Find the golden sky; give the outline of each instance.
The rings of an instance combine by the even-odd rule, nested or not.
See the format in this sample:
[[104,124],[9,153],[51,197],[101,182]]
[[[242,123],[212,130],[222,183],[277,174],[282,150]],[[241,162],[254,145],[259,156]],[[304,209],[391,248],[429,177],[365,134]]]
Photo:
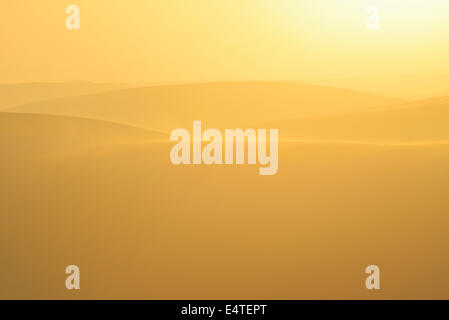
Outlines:
[[[25,82],[87,80],[101,82],[162,82],[228,80],[314,80],[383,74],[400,75],[427,73],[449,73],[449,18],[449,1],[445,0],[207,0],[69,0],[2,0],[0,4],[0,83]],[[69,31],[65,26],[65,7],[71,4],[79,5],[81,12],[81,29]],[[381,30],[370,30],[364,25],[368,14],[364,11],[368,5],[376,5],[380,10]]]

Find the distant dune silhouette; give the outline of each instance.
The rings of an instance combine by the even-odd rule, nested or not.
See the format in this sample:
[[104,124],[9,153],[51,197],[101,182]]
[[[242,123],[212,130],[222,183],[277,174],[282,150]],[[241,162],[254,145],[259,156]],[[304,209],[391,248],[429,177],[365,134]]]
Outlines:
[[449,141],[449,96],[401,104],[387,108],[368,112],[351,113],[340,115],[306,118],[268,123],[263,126],[280,128],[280,139],[318,140],[382,142],[426,142]]
[[116,84],[94,83],[83,81],[72,81],[74,82],[52,83],[29,83],[7,84],[0,84],[0,110],[2,110],[26,103],[58,98],[76,96],[126,88],[134,86],[127,84]]
[[385,75],[352,77],[314,81],[309,82],[317,85],[321,85],[352,89],[386,96],[402,98],[413,100],[418,99],[424,99],[439,96],[449,95],[449,75],[436,73],[426,73],[422,74],[397,76],[391,76]]
[[114,144],[144,142],[159,141],[168,139],[165,135],[155,132],[119,124],[96,120],[71,117],[67,116],[35,114],[19,114],[2,112],[0,115],[0,144],[3,150],[13,151],[13,152],[26,149],[31,149],[39,152],[44,150],[53,149],[69,149],[78,146],[83,146],[105,144]]
[[203,120],[205,126],[221,128],[247,126],[254,123],[296,118],[303,116],[312,116],[354,111],[363,111],[396,103],[401,100],[381,97],[351,90],[298,84],[283,82],[217,82],[215,83],[158,86],[128,89],[82,96],[35,102],[8,109],[7,111],[69,115],[112,121],[167,132],[178,127],[191,127],[192,120]]

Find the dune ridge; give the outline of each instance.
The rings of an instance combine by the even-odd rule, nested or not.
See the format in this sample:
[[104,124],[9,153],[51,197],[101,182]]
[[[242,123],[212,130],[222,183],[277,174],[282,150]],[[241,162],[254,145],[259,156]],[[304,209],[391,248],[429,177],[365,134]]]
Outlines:
[[449,95],[449,88],[446,83],[449,83],[449,75],[440,73],[421,73],[422,74],[394,75],[381,75],[363,76],[313,81],[309,82],[315,84],[363,91],[390,97],[399,97],[412,100],[429,98],[437,96]]
[[26,104],[5,110],[12,112],[59,114],[111,121],[159,131],[168,132],[175,128],[191,126],[192,120],[203,120],[206,126],[219,128],[242,127],[255,123],[309,116],[322,115],[361,110],[368,110],[397,103],[402,100],[381,97],[351,90],[305,85],[283,82],[254,81],[252,82],[222,82],[157,86],[126,89],[83,96],[57,99]]
[[23,104],[46,100],[92,94],[102,92],[111,91],[138,86],[133,84],[111,83],[95,83],[87,81],[71,81],[73,82],[49,83],[28,83],[6,84],[0,84],[0,110],[8,109]]
[[97,120],[67,116],[39,114],[25,114],[0,112],[0,144],[3,150],[17,151],[26,149],[30,149],[38,151],[46,150],[50,148],[55,149],[71,148],[78,146],[143,142],[152,142],[163,141],[167,139],[163,133],[137,128],[115,123]]
[[449,97],[440,97],[397,105],[370,111],[318,117],[301,118],[297,119],[266,123],[261,126],[279,128],[280,134],[280,139],[293,140],[316,140],[351,141],[384,143],[413,143],[417,144],[436,143],[441,143],[449,140],[449,104]]

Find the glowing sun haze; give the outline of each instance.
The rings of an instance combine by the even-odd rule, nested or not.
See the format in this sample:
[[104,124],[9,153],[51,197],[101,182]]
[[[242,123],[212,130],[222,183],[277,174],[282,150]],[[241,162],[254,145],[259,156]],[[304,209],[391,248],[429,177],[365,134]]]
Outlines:
[[[85,80],[107,82],[145,82],[149,83],[222,80],[310,80],[369,75],[384,73],[399,75],[439,72],[449,74],[449,42],[444,40],[449,36],[448,1],[440,0],[257,0],[195,0],[195,5],[185,0],[137,0],[131,1],[83,0],[66,1],[52,0],[31,1],[19,0],[0,2],[1,43],[0,60],[0,83]],[[70,31],[65,28],[65,7],[71,3],[79,5],[81,12],[81,31]],[[378,7],[381,29],[374,31],[366,28],[366,8],[371,5]]]

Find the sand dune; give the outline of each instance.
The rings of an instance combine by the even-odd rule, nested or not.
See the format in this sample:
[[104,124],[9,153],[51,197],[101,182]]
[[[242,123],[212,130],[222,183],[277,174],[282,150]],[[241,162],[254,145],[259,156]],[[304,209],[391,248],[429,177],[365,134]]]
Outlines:
[[[375,262],[382,267],[382,291],[376,292],[375,299],[414,298],[426,299],[447,298],[449,260],[446,239],[448,231],[449,185],[448,178],[449,150],[447,130],[447,98],[440,98],[363,113],[278,122],[282,139],[290,131],[292,137],[327,138],[330,142],[281,142],[279,146],[279,172],[273,176],[259,176],[257,166],[173,166],[169,160],[170,143],[151,143],[168,140],[165,135],[116,123],[58,115],[0,113],[0,258],[2,266],[0,298],[35,299],[63,298],[168,299],[333,299],[374,298],[364,287],[364,267]],[[81,267],[82,290],[74,293],[64,288],[65,266],[75,263]],[[124,92],[136,99],[136,92],[142,94],[140,108],[145,110],[147,93],[154,89],[146,88],[96,95],[91,102],[117,98]],[[372,143],[380,139],[409,143],[399,146]],[[164,96],[168,116],[179,106],[174,102],[167,103]],[[198,93],[187,99],[193,105],[202,96]],[[175,101],[187,95],[182,86]],[[355,138],[359,143],[334,143]],[[223,114],[227,121],[236,114]],[[264,117],[273,111],[267,108]]]
[[68,149],[78,146],[83,146],[105,144],[113,144],[143,142],[163,140],[167,139],[165,135],[155,132],[109,122],[65,116],[34,114],[23,114],[2,112],[0,115],[0,145],[2,150],[7,150],[11,152],[15,152],[26,149],[32,149],[39,152],[51,149]]
[[43,101],[19,106],[8,110],[16,112],[47,113],[86,117],[123,123],[155,130],[168,132],[177,127],[191,127],[192,120],[201,120],[208,126],[223,128],[245,126],[255,123],[294,118],[304,116],[329,114],[352,111],[368,110],[398,102],[398,100],[376,96],[350,90],[276,82],[220,82],[213,83],[182,85],[158,86],[142,88],[129,89],[86,96]]
[[438,98],[412,102],[390,107],[386,109],[368,112],[321,117],[306,118],[268,123],[261,126],[280,128],[280,139],[313,140],[321,140],[363,142],[396,143],[410,142],[415,143],[431,143],[449,141],[449,97]]
[[[375,293],[375,298],[447,298],[449,258],[446,239],[448,234],[449,186],[448,177],[449,147],[404,148],[323,144],[280,143],[280,170],[276,176],[260,177],[256,166],[173,166],[168,159],[170,144],[115,145],[52,154],[46,157],[35,157],[33,153],[18,158],[6,157],[0,148],[0,245],[2,265],[0,298],[28,298],[227,299],[373,298],[373,293],[364,288],[364,267],[375,262],[382,267],[382,290]],[[65,266],[74,263],[81,267],[81,291],[74,293],[64,288]]]
[[30,83],[8,84],[0,84],[0,110],[7,109],[19,105],[38,101],[65,97],[69,97],[96,93],[127,88],[135,86],[136,85],[122,84],[111,84],[93,83],[85,81],[79,81],[77,82],[53,83]]
[[[383,267],[382,282],[386,284],[375,298],[447,298],[449,260],[445,238],[448,232],[449,184],[447,177],[449,154],[449,145],[410,145],[398,147],[391,145],[281,142],[279,148],[280,162],[278,174],[267,177],[258,175],[258,166],[173,166],[169,160],[170,143],[150,143],[161,139],[156,133],[108,122],[62,116],[0,113],[0,258],[2,265],[0,298],[47,298],[222,299],[289,299],[370,298],[373,294],[364,289],[364,268],[373,262]],[[74,294],[63,287],[65,266],[75,263],[81,267],[82,289]],[[410,112],[410,107],[393,112]]]

